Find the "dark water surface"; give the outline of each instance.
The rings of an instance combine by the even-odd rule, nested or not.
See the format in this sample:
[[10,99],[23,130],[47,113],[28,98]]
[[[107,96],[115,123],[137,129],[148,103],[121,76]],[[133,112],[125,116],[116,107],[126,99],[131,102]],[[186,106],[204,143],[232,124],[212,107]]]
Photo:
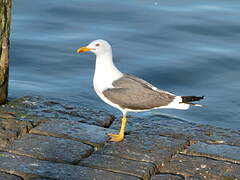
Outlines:
[[88,53],[81,55],[75,53],[76,49],[96,39],[106,39],[112,43],[115,62],[121,71],[134,74],[152,83],[160,88],[179,95],[205,95],[206,99],[202,102],[209,107],[205,108],[193,108],[187,111],[173,110],[161,110],[135,114],[135,116],[146,116],[150,114],[166,114],[184,119],[188,121],[214,125],[229,128],[240,129],[240,28],[240,2],[235,0],[218,0],[206,1],[184,0],[180,1],[176,0],[134,0],[130,1],[124,0],[120,1],[106,0],[46,0],[42,1],[20,0],[14,0],[13,19],[11,42],[11,52],[10,97],[16,97],[27,95],[38,95],[64,99],[70,102],[77,102],[81,105],[108,110],[115,113],[117,111],[104,103],[98,98],[93,89],[92,82],[95,59],[94,55]]

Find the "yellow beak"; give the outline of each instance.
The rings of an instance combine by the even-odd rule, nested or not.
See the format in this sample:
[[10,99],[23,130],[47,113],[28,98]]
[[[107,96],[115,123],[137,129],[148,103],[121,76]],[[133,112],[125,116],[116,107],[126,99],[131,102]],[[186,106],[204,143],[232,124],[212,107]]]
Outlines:
[[92,49],[85,47],[79,47],[81,48],[77,49],[77,53],[80,53],[85,52],[93,50]]

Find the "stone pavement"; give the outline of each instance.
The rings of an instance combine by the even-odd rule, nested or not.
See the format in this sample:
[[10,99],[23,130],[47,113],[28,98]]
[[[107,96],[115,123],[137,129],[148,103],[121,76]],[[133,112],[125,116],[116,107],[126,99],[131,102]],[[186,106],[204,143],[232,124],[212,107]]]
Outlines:
[[[63,180],[130,180],[140,179],[149,180],[199,180],[203,179],[216,180],[235,180],[240,179],[240,132],[229,129],[218,128],[212,126],[189,123],[178,119],[165,116],[150,116],[146,119],[140,118],[129,118],[126,135],[124,141],[117,143],[108,142],[107,133],[115,133],[119,127],[120,122],[111,120],[113,118],[107,113],[101,112],[101,120],[97,123],[93,120],[85,117],[92,115],[97,119],[97,115],[91,109],[91,113],[87,113],[85,108],[81,121],[76,120],[68,114],[75,116],[81,116],[81,111],[74,113],[75,108],[66,107],[51,100],[51,102],[45,101],[43,103],[49,103],[47,114],[55,117],[43,118],[41,113],[41,118],[28,113],[19,113],[18,105],[10,104],[0,109],[0,180],[8,179],[17,180],[27,179],[42,180],[52,179]],[[42,100],[34,101],[30,97],[28,104],[30,113],[39,111]],[[57,112],[59,105],[64,108]],[[22,103],[21,108],[27,109]],[[41,111],[45,113],[44,107]],[[38,104],[36,108],[34,102]],[[68,118],[64,118],[67,113]],[[56,107],[51,109],[52,105]]]

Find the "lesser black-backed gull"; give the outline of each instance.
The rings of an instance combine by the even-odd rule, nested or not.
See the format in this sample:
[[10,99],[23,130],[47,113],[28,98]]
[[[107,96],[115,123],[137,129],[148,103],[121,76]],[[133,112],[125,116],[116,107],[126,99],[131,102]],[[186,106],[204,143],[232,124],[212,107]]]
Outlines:
[[161,90],[147,82],[146,81],[131,75],[124,74],[117,69],[113,62],[112,57],[112,50],[111,46],[107,41],[103,40],[95,40],[85,47],[82,47],[77,50],[78,53],[89,51],[93,52],[96,56],[96,61],[94,77],[93,82],[94,88],[97,94],[103,101],[112,106],[120,110],[123,114],[121,126],[119,134],[107,134],[111,137],[110,141],[118,142],[124,139],[124,132],[126,125],[127,120],[126,116],[127,112],[136,112],[145,111],[153,109],[168,108],[182,109],[183,110],[187,109],[191,106],[202,106],[191,102],[196,101],[203,99],[203,97],[191,96],[177,96],[173,94],[166,91]]

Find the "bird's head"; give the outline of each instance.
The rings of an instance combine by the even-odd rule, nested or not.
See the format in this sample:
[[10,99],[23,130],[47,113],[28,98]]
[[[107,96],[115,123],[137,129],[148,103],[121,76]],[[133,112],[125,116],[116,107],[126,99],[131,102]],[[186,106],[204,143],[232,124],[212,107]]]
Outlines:
[[89,51],[93,52],[96,55],[101,55],[107,53],[111,53],[112,49],[111,50],[111,46],[107,41],[99,39],[100,40],[95,40],[93,41],[88,45],[84,47],[79,47],[81,48],[77,49],[77,53],[81,53]]

